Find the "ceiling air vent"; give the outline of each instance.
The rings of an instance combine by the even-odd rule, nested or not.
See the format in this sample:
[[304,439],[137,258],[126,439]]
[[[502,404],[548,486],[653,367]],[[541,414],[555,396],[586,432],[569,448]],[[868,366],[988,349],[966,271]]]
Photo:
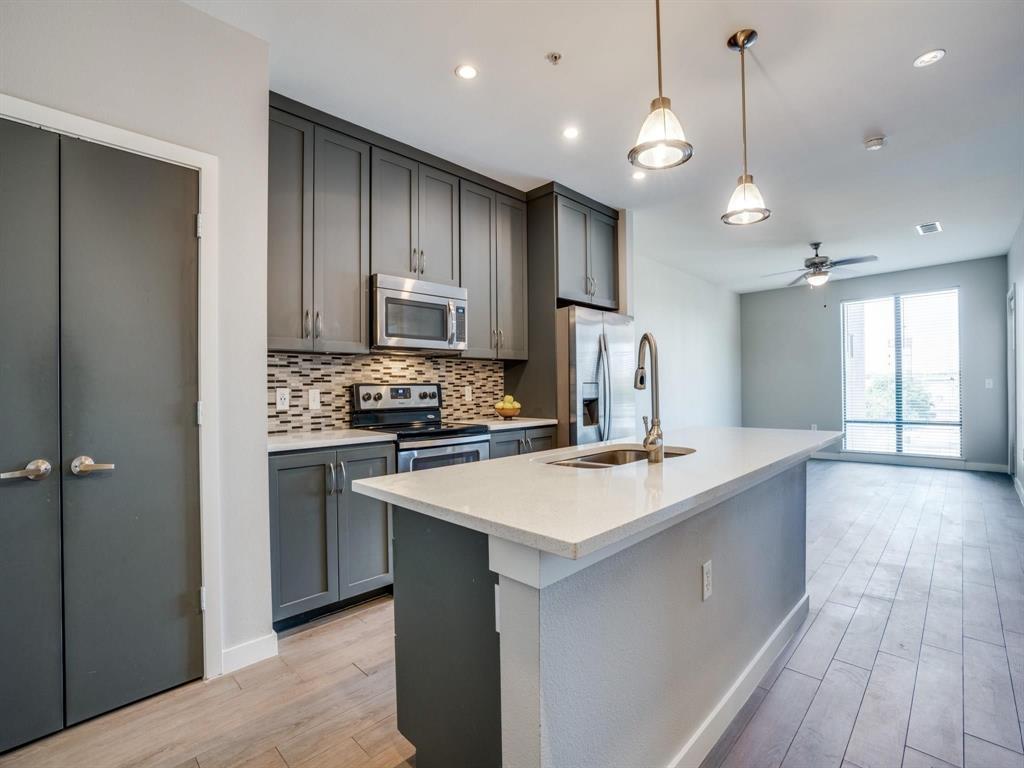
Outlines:
[[916,229],[920,235],[924,235],[941,232],[942,228],[940,223],[936,221],[937,222],[933,222],[916,225]]

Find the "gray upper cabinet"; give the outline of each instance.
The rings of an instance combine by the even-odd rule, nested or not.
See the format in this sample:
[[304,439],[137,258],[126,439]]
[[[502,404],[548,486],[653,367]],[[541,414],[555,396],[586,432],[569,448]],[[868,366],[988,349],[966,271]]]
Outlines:
[[498,339],[498,358],[506,360],[525,360],[528,356],[527,236],[527,211],[525,203],[499,194],[496,198],[496,273],[495,286]]
[[390,444],[339,450],[337,458],[339,493],[338,499],[339,509],[338,542],[340,581],[340,599],[346,599],[392,583],[391,516],[390,505],[352,491],[351,483],[355,480],[385,475],[395,472],[393,449]]
[[376,147],[372,148],[372,195],[371,264],[372,272],[408,277],[418,277],[420,269],[418,243],[419,163],[404,157]]
[[561,196],[556,196],[556,207],[558,297],[564,300],[590,302],[590,287],[588,267],[588,259],[590,228],[589,224],[590,210],[585,206]]
[[271,109],[270,114],[269,133],[268,254],[268,347],[273,350],[312,351],[313,250],[314,128],[312,124],[288,114]]
[[618,274],[616,221],[596,211],[591,211],[589,220],[590,230],[589,264],[591,303],[601,307],[614,309],[618,307],[617,290]]
[[394,153],[374,147],[372,151],[372,230],[371,237],[372,271],[454,285],[459,284],[459,179],[452,175]]
[[459,285],[460,275],[459,206],[459,178],[425,165],[419,165],[419,193],[418,210],[419,214],[418,243],[421,279],[452,285]]
[[337,602],[339,598],[337,488],[336,451],[324,451],[271,457],[269,463],[273,617],[275,621]]
[[314,306],[313,329],[314,349],[325,352],[359,353],[368,351],[369,249],[370,145],[317,125],[315,130],[314,255]]
[[495,358],[497,353],[496,284],[496,193],[483,187],[464,181],[461,186],[460,199],[461,285],[468,291],[467,322],[467,348],[463,353],[463,357],[484,358]]

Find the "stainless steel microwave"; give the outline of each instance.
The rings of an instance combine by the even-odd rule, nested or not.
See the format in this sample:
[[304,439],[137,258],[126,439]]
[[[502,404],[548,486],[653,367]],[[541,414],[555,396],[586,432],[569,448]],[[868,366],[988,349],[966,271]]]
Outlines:
[[458,352],[467,347],[467,289],[459,287],[375,273],[371,278],[372,306],[373,346],[378,349],[396,351],[405,349],[438,350]]

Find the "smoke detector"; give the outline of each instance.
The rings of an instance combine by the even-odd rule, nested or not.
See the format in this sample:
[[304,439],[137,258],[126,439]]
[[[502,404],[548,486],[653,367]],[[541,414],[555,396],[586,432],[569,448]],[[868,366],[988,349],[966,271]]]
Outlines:
[[545,59],[552,65],[558,65],[562,58],[562,54],[558,52],[550,52],[546,54]]
[[935,233],[942,232],[942,225],[937,221],[933,222],[915,225],[919,235],[925,235]]

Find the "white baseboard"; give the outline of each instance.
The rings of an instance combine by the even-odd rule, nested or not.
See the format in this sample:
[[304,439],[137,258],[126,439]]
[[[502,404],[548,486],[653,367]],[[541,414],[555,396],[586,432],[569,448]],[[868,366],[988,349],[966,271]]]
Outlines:
[[855,452],[843,452],[821,451],[811,455],[812,459],[869,463],[876,463],[905,466],[974,471],[1008,473],[1008,465],[1004,464],[973,462],[956,459],[948,459],[888,454],[878,454]]
[[696,768],[702,762],[740,710],[786,645],[795,634],[809,612],[809,596],[805,594],[767,640],[712,711],[666,768]]
[[274,657],[278,654],[278,642],[276,633],[272,632],[268,634],[226,649],[222,652],[222,674],[229,674],[237,670],[263,660]]
[[1013,480],[1016,491],[1019,499],[1024,506],[1024,487],[1019,478],[1020,477],[1014,476]]

